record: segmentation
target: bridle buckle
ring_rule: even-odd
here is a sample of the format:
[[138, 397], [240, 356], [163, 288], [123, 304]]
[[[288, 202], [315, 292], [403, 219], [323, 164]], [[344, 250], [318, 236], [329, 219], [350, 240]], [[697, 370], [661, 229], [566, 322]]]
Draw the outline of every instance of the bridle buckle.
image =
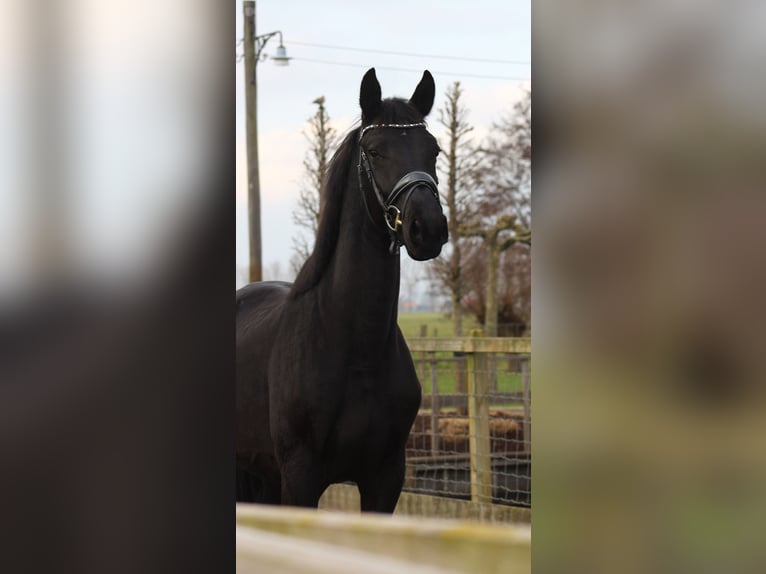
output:
[[396, 233], [402, 224], [401, 213], [400, 209], [395, 205], [389, 205], [385, 211], [384, 218], [386, 225], [392, 232]]

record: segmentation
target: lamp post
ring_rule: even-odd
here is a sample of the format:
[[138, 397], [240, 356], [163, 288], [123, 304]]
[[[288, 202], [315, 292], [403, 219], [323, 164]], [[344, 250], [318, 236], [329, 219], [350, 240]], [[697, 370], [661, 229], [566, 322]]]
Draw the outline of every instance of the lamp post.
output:
[[248, 171], [248, 211], [249, 233], [249, 282], [262, 281], [260, 190], [257, 129], [257, 66], [264, 48], [272, 37], [279, 35], [279, 45], [275, 55], [271, 59], [276, 65], [286, 66], [289, 62], [282, 40], [281, 30], [259, 36], [255, 36], [255, 1], [245, 0], [243, 4], [244, 24], [245, 101], [246, 107], [246, 139]]

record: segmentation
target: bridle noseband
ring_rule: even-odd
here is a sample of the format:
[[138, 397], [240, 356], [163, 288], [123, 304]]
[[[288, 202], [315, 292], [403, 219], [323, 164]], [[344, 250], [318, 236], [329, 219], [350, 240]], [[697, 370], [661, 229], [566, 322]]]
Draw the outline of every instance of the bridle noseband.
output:
[[[398, 254], [399, 248], [403, 243], [399, 238], [399, 230], [402, 224], [402, 216], [411, 194], [418, 185], [426, 186], [440, 203], [437, 185], [433, 177], [425, 171], [411, 171], [398, 180], [387, 197], [384, 197], [377, 184], [368, 157], [360, 142], [368, 130], [379, 128], [395, 128], [404, 129], [421, 127], [426, 128], [425, 122], [408, 124], [373, 124], [363, 127], [360, 131], [358, 142], [359, 148], [359, 158], [358, 169], [359, 187], [368, 216], [374, 224], [376, 223], [370, 212], [362, 183], [362, 173], [366, 174], [376, 197], [383, 211], [383, 218], [388, 232], [391, 238], [391, 244], [389, 250], [391, 254]], [[396, 201], [404, 195], [404, 202], [401, 209], [395, 205]]]

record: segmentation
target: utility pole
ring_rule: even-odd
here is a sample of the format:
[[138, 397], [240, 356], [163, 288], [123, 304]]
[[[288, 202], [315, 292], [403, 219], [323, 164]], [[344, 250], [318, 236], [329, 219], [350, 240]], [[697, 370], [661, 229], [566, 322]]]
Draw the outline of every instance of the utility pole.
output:
[[249, 259], [249, 282], [262, 281], [261, 218], [257, 118], [257, 87], [256, 72], [257, 62], [255, 26], [255, 2], [251, 0], [245, 0], [243, 4], [244, 22], [244, 47], [246, 123], [246, 135], [248, 183]]

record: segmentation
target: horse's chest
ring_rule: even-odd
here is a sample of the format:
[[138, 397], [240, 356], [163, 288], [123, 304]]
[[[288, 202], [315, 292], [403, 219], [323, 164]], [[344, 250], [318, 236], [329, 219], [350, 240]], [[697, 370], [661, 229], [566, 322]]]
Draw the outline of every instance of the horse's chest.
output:
[[344, 400], [336, 423], [337, 450], [348, 454], [352, 453], [365, 458], [377, 456], [388, 450], [392, 442], [397, 442], [407, 433], [412, 422], [412, 413], [416, 412], [418, 399], [413, 389], [409, 389], [404, 385], [384, 379], [375, 371], [356, 369], [350, 369], [346, 387]]

